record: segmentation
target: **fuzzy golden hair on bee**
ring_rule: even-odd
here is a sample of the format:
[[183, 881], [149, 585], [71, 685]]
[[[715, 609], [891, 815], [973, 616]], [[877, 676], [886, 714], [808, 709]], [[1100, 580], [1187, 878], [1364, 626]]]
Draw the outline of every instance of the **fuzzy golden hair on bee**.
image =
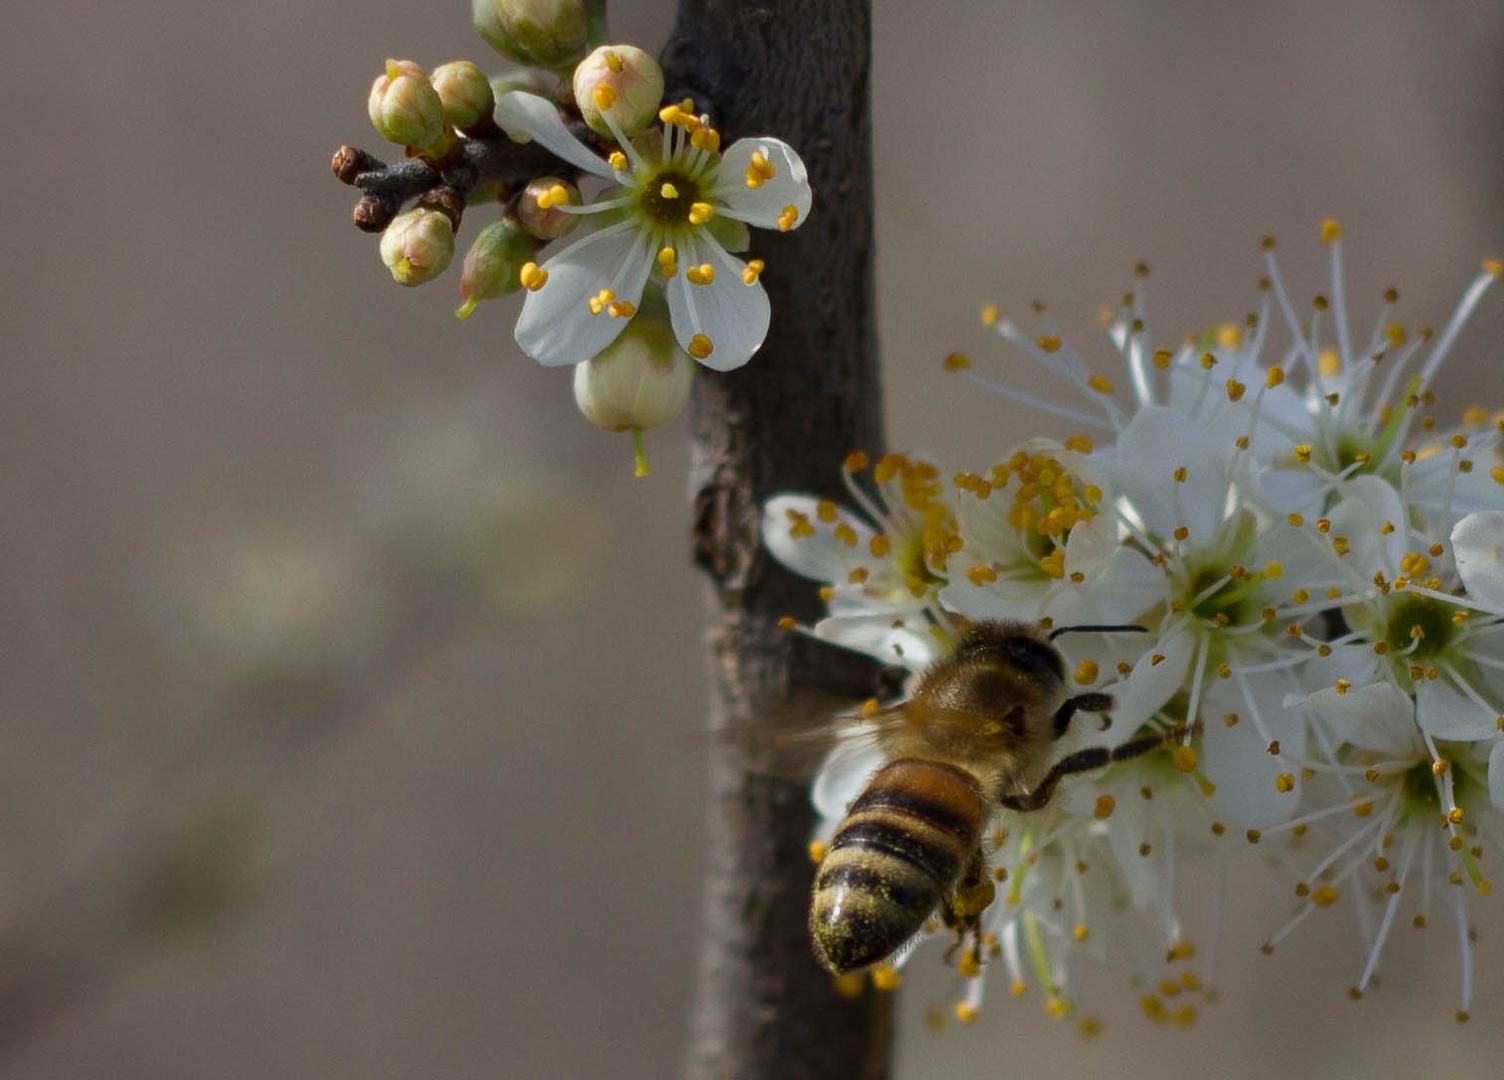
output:
[[953, 930], [975, 936], [981, 912], [992, 898], [962, 884], [987, 880], [980, 838], [988, 817], [998, 809], [1029, 813], [1047, 805], [1061, 778], [1151, 752], [1182, 731], [1155, 730], [1113, 748], [1089, 747], [1049, 764], [1049, 747], [1065, 733], [1077, 712], [1106, 714], [1114, 700], [1104, 693], [1069, 694], [1063, 658], [1051, 638], [1072, 630], [1129, 631], [1139, 627], [1070, 627], [1047, 634], [1037, 623], [981, 622], [968, 629], [951, 653], [926, 670], [908, 700], [868, 715], [887, 761], [869, 780], [833, 836], [814, 885], [809, 923], [817, 957], [833, 973], [855, 971], [888, 958], [915, 934], [937, 909]]

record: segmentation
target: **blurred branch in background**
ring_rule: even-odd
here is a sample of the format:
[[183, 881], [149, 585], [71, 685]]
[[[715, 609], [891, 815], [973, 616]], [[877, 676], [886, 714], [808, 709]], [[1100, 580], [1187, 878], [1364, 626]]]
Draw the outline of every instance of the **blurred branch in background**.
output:
[[502, 456], [494, 440], [494, 407], [485, 394], [470, 386], [420, 408], [406, 402], [386, 460], [344, 506], [285, 506], [275, 519], [259, 518], [208, 533], [158, 523], [161, 564], [140, 569], [155, 610], [143, 604], [158, 644], [178, 670], [201, 670], [207, 687], [195, 736], [157, 762], [146, 781], [96, 810], [88, 826], [60, 853], [50, 880], [12, 883], [0, 925], [0, 1061], [11, 1055], [64, 1013], [100, 995], [129, 970], [174, 946], [209, 943], [230, 931], [238, 916], [273, 896], [302, 850], [312, 803], [341, 744], [476, 621], [529, 617], [570, 605], [589, 593], [589, 568], [604, 545], [604, 526], [589, 502], [558, 476], [532, 475]]

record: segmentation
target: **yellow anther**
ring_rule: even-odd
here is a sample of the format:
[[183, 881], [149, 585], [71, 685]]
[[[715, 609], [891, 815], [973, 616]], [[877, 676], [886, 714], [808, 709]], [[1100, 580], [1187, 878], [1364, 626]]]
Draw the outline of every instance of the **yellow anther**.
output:
[[669, 200], [677, 199], [679, 196], [679, 192], [675, 185], [671, 182], [666, 181], [660, 186], [659, 193], [662, 199]]
[[1094, 815], [1098, 820], [1104, 820], [1111, 816], [1115, 808], [1115, 798], [1109, 794], [1102, 794], [1095, 800]]
[[519, 278], [522, 285], [529, 290], [535, 292], [542, 288], [548, 280], [548, 272], [540, 267], [534, 262], [524, 263], [519, 272]]
[[1289, 793], [1294, 789], [1295, 778], [1293, 774], [1286, 773], [1280, 774], [1276, 777], [1276, 789], [1281, 793]]
[[1504, 261], [1496, 259], [1488, 259], [1483, 261], [1482, 268], [1486, 273], [1495, 278], [1504, 277]]
[[1351, 682], [1344, 678], [1340, 678], [1336, 681], [1334, 689], [1338, 695], [1345, 695], [1351, 687]]
[[848, 973], [834, 977], [833, 984], [835, 991], [840, 997], [848, 999], [855, 999], [860, 997], [865, 987], [864, 977], [859, 973]]
[[690, 142], [692, 146], [714, 153], [720, 150], [721, 140], [719, 131], [702, 121], [701, 125], [691, 133]]
[[1328, 883], [1324, 883], [1315, 889], [1311, 896], [1312, 903], [1319, 907], [1330, 907], [1338, 897], [1338, 891], [1334, 886]]
[[971, 360], [966, 354], [959, 352], [952, 352], [945, 357], [943, 361], [943, 367], [948, 371], [959, 371], [971, 367]]
[[980, 318], [983, 325], [991, 327], [997, 323], [1000, 313], [997, 305], [989, 303], [983, 306], [980, 311]]
[[758, 280], [765, 267], [764, 261], [760, 259], [752, 259], [744, 266], [741, 272], [741, 278], [745, 285], [754, 285]]
[[967, 577], [973, 585], [980, 587], [995, 582], [999, 576], [993, 568], [984, 564], [980, 564], [970, 568], [966, 572]]
[[833, 530], [833, 534], [836, 540], [848, 547], [855, 547], [858, 542], [858, 535], [852, 526], [848, 523], [843, 521], [836, 524]]
[[600, 83], [595, 88], [592, 94], [592, 100], [597, 109], [602, 111], [610, 109], [614, 105], [617, 96], [615, 90], [609, 85], [605, 83]]
[[607, 307], [608, 312], [612, 317], [621, 318], [631, 318], [636, 312], [636, 308], [634, 303], [630, 301], [617, 301], [610, 303]]
[[817, 865], [823, 862], [828, 853], [828, 845], [825, 841], [817, 840], [812, 840], [808, 845], [808, 855], [811, 862]]
[[901, 981], [900, 973], [890, 964], [882, 964], [872, 969], [871, 975], [873, 984], [879, 991], [892, 991], [897, 989]]
[[1228, 379], [1226, 385], [1226, 390], [1228, 398], [1231, 402], [1237, 402], [1242, 399], [1246, 391], [1246, 385], [1235, 379]]
[[1050, 576], [1057, 579], [1064, 577], [1064, 569], [1065, 549], [1057, 548], [1039, 560], [1039, 566]]
[[1342, 230], [1340, 224], [1336, 219], [1329, 218], [1323, 220], [1321, 224], [1321, 237], [1323, 244], [1330, 245], [1340, 238]]
[[608, 163], [616, 172], [623, 172], [627, 171], [628, 165], [628, 160], [625, 154], [619, 150], [614, 150], [608, 156]]
[[555, 184], [537, 196], [536, 202], [538, 207], [545, 210], [550, 209], [557, 205], [566, 204], [570, 201], [567, 189], [561, 184]]
[[777, 624], [780, 629], [784, 631], [791, 631], [797, 628], [797, 620], [792, 616], [783, 616], [778, 619]]
[[835, 523], [838, 519], [838, 511], [834, 501], [826, 499], [818, 501], [816, 509], [816, 517], [821, 521], [827, 523]]
[[1269, 369], [1266, 376], [1266, 387], [1271, 389], [1280, 386], [1285, 380], [1285, 372], [1281, 365], [1272, 365]]
[[712, 284], [715, 278], [715, 270], [713, 265], [709, 263], [703, 263], [697, 266], [689, 266], [685, 272], [686, 279], [692, 284], [700, 286], [706, 286]]
[[613, 50], [608, 49], [603, 52], [602, 57], [608, 68], [615, 73], [621, 73], [624, 69], [624, 65], [618, 54]]
[[715, 209], [712, 204], [704, 202], [696, 202], [691, 205], [688, 214], [688, 221], [694, 225], [702, 225], [708, 222], [715, 215]]
[[1217, 363], [1216, 357], [1211, 352], [1206, 352], [1201, 355], [1199, 363], [1203, 370], [1210, 371]]
[[799, 218], [797, 207], [792, 204], [784, 206], [777, 220], [777, 225], [780, 231], [788, 231], [795, 227]]
[[1074, 674], [1075, 681], [1081, 685], [1089, 685], [1096, 681], [1099, 675], [1099, 665], [1094, 660], [1086, 659], [1080, 662]]
[[1092, 452], [1093, 448], [1093, 444], [1086, 436], [1078, 434], [1068, 437], [1064, 442], [1065, 449], [1079, 453], [1088, 454]]
[[713, 343], [705, 334], [694, 334], [687, 348], [688, 353], [697, 360], [703, 360], [710, 356], [713, 351]]
[[1052, 335], [1040, 335], [1036, 340], [1036, 345], [1043, 351], [1048, 354], [1058, 351], [1061, 347], [1062, 343], [1059, 337]]
[[880, 534], [871, 539], [869, 543], [869, 550], [874, 557], [881, 558], [885, 557], [891, 552], [891, 541], [886, 535]]
[[842, 466], [845, 471], [851, 473], [859, 472], [869, 467], [870, 463], [870, 457], [866, 452], [858, 450], [848, 454], [843, 461]]
[[1182, 745], [1177, 747], [1172, 756], [1173, 763], [1177, 769], [1185, 773], [1190, 773], [1196, 768], [1198, 761], [1198, 756], [1195, 750], [1190, 746]]
[[1089, 387], [1099, 393], [1106, 395], [1114, 392], [1113, 384], [1106, 378], [1100, 375], [1092, 375], [1087, 381]]
[[963, 1001], [955, 1003], [954, 1011], [957, 1021], [963, 1023], [969, 1023], [975, 1020], [977, 1013], [976, 1006], [969, 1002]]
[[1153, 362], [1156, 368], [1163, 370], [1170, 368], [1172, 360], [1172, 354], [1170, 350], [1161, 348], [1155, 351], [1153, 358]]
[[1310, 444], [1297, 444], [1293, 449], [1293, 455], [1298, 462], [1305, 463], [1309, 463], [1312, 457], [1315, 448]]
[[957, 971], [960, 976], [967, 978], [975, 978], [981, 974], [982, 968], [980, 961], [972, 951], [966, 951], [960, 957], [957, 966]]

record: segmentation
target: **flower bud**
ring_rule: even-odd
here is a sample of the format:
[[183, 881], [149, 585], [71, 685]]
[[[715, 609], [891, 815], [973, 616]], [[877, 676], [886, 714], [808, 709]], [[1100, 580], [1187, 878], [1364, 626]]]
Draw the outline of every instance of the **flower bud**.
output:
[[561, 205], [578, 206], [583, 201], [579, 189], [574, 185], [551, 175], [533, 179], [518, 198], [517, 212], [520, 223], [529, 233], [543, 241], [557, 239], [571, 232], [579, 222], [579, 215], [567, 213], [556, 208]]
[[669, 326], [663, 321], [639, 315], [630, 322], [618, 338], [599, 355], [575, 366], [574, 391], [577, 406], [589, 421], [608, 430], [633, 432], [636, 452], [636, 476], [648, 474], [641, 433], [661, 425], [678, 414], [686, 403], [696, 366], [678, 345]]
[[398, 283], [407, 286], [421, 285], [439, 275], [451, 261], [454, 250], [454, 231], [449, 217], [442, 211], [426, 207], [419, 207], [397, 216], [383, 233], [380, 244], [381, 257]]
[[441, 100], [445, 122], [462, 132], [472, 129], [491, 117], [495, 104], [489, 79], [477, 65], [469, 61], [455, 61], [438, 66], [432, 74], [432, 83]]
[[587, 124], [600, 134], [611, 136], [612, 132], [602, 115], [605, 111], [628, 138], [645, 130], [657, 117], [664, 93], [664, 76], [661, 68], [649, 54], [632, 45], [606, 45], [596, 49], [577, 66], [573, 79], [573, 88], [578, 105]]
[[463, 303], [456, 312], [457, 317], [467, 319], [480, 301], [511, 293], [521, 288], [520, 271], [523, 265], [536, 259], [540, 244], [512, 220], [505, 219], [487, 226], [476, 238], [465, 258], [460, 283], [460, 293]]
[[388, 60], [385, 73], [374, 81], [368, 101], [368, 112], [373, 125], [382, 137], [400, 145], [422, 149], [435, 142], [443, 134], [444, 109], [438, 93], [423, 70], [415, 62]]
[[587, 40], [587, 18], [583, 0], [471, 0], [474, 27], [490, 45], [505, 56], [520, 63], [550, 68], [566, 67], [582, 56]]

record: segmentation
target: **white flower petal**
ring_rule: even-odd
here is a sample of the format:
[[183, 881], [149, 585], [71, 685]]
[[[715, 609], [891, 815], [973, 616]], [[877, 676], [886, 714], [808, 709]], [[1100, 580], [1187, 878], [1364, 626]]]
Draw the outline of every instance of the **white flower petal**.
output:
[[1050, 584], [1047, 580], [1024, 580], [1004, 578], [982, 586], [973, 585], [963, 574], [958, 574], [939, 594], [941, 602], [947, 609], [974, 620], [992, 619], [997, 620], [1032, 620], [1040, 617], [1041, 604], [1049, 594]]
[[1495, 806], [1504, 809], [1504, 741], [1499, 741], [1494, 744], [1490, 752], [1488, 762], [1488, 781], [1490, 797]]
[[1124, 681], [1110, 689], [1116, 703], [1110, 714], [1115, 732], [1131, 733], [1156, 713], [1185, 683], [1193, 651], [1193, 638], [1183, 624], [1172, 629], [1168, 635], [1145, 650]]
[[1424, 756], [1426, 752], [1415, 722], [1415, 701], [1391, 683], [1381, 681], [1351, 688], [1340, 694], [1333, 688], [1318, 691], [1306, 698], [1306, 704], [1328, 724], [1336, 740], [1397, 759]]
[[1489, 511], [1468, 515], [1452, 530], [1451, 539], [1458, 570], [1469, 597], [1499, 613], [1504, 613], [1504, 511]]
[[[772, 138], [739, 139], [727, 149], [721, 160], [718, 193], [730, 215], [758, 227], [769, 229], [779, 229], [779, 219], [786, 207], [793, 206], [796, 212], [794, 227], [802, 223], [810, 210], [812, 197], [805, 167], [798, 154], [784, 142]], [[745, 186], [745, 176], [754, 152], [762, 152], [773, 167], [775, 175], [755, 189]]]
[[868, 732], [854, 731], [839, 738], [824, 758], [811, 787], [811, 801], [815, 809], [822, 817], [839, 821], [873, 775], [885, 762], [885, 753]]
[[821, 620], [814, 628], [814, 635], [823, 640], [868, 654], [888, 664], [898, 664], [914, 671], [928, 666], [939, 654], [939, 644], [916, 617], [913, 626], [893, 626], [896, 617], [889, 613], [868, 616], [832, 617]]
[[1144, 615], [1166, 600], [1167, 583], [1164, 572], [1137, 550], [1120, 546], [1104, 560], [1085, 572], [1086, 580], [1078, 584], [1065, 579], [1049, 598], [1046, 610], [1057, 626], [1088, 624], [1131, 624], [1140, 621]]
[[702, 236], [698, 242], [687, 242], [680, 254], [687, 264], [709, 261], [715, 269], [714, 279], [707, 285], [693, 285], [682, 271], [669, 280], [666, 290], [674, 332], [681, 345], [694, 356], [691, 344], [696, 335], [704, 335], [711, 343], [712, 351], [698, 362], [714, 370], [729, 371], [744, 365], [761, 345], [766, 336], [770, 320], [770, 302], [760, 282], [746, 283], [741, 276], [746, 264], [728, 253], [714, 240]]
[[[1302, 781], [1300, 769], [1268, 753], [1268, 739], [1280, 742], [1282, 755], [1298, 760], [1305, 753], [1306, 723], [1297, 710], [1286, 707], [1283, 701], [1290, 686], [1281, 678], [1267, 675], [1248, 678], [1248, 698], [1235, 682], [1218, 680], [1207, 690], [1201, 712], [1204, 718], [1200, 760], [1201, 771], [1216, 786], [1211, 798], [1222, 820], [1237, 828], [1261, 828], [1289, 817], [1299, 805]], [[1291, 791], [1281, 793], [1276, 782], [1281, 774], [1294, 777]], [[1239, 721], [1230, 727], [1221, 719], [1232, 712], [1238, 715]], [[1255, 707], [1265, 729], [1261, 733], [1252, 716]]]
[[[797, 574], [815, 581], [845, 583], [852, 568], [865, 561], [874, 531], [854, 515], [837, 507], [837, 522], [825, 523], [818, 518], [819, 500], [812, 496], [796, 495], [778, 495], [764, 505], [762, 521], [762, 535], [765, 546], [778, 561]], [[841, 522], [850, 527], [858, 540], [854, 547], [837, 539], [834, 530]], [[808, 522], [816, 531], [813, 536], [794, 536], [793, 532], [795, 520]]]
[[496, 103], [494, 113], [495, 122], [514, 139], [523, 136], [533, 139], [557, 156], [586, 171], [611, 181], [617, 175], [607, 162], [586, 147], [570, 133], [554, 104], [539, 96], [515, 90], [503, 95]]
[[617, 338], [630, 320], [606, 313], [592, 314], [588, 301], [603, 289], [613, 290], [616, 300], [638, 304], [652, 263], [649, 239], [627, 222], [591, 234], [571, 245], [543, 265], [549, 276], [540, 289], [528, 293], [515, 329], [516, 341], [528, 355], [544, 366], [576, 364], [591, 359]]
[[[1167, 407], [1149, 406], [1137, 413], [1120, 435], [1110, 474], [1115, 488], [1129, 497], [1148, 527], [1160, 537], [1168, 537], [1182, 523], [1189, 531], [1191, 540], [1200, 546], [1210, 542], [1221, 524], [1229, 485], [1229, 454], [1198, 428], [1189, 426], [1184, 415]], [[1186, 468], [1185, 481], [1177, 482], [1173, 475], [1180, 466]]]
[[1465, 741], [1480, 740], [1498, 735], [1497, 711], [1484, 709], [1454, 685], [1443, 672], [1437, 679], [1419, 679], [1416, 683], [1417, 720], [1420, 726], [1435, 738]]
[[1379, 531], [1386, 521], [1397, 526], [1407, 521], [1407, 511], [1398, 493], [1389, 483], [1375, 476], [1359, 476], [1341, 485], [1341, 501], [1331, 512], [1332, 534], [1348, 537], [1351, 549], [1344, 561], [1366, 578], [1379, 568], [1391, 575], [1397, 572], [1405, 551], [1406, 530], [1396, 527], [1386, 536]]

